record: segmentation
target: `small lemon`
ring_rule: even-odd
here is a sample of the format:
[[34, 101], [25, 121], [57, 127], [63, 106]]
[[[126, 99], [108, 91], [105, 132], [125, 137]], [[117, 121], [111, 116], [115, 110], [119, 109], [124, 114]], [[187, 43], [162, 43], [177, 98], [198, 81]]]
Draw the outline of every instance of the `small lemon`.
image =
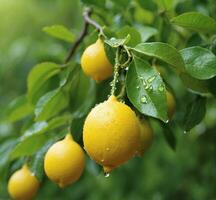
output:
[[85, 73], [86, 74], [91, 77], [98, 82], [106, 79], [112, 76], [113, 70], [113, 68], [108, 59], [105, 52], [104, 47], [103, 41], [100, 39], [98, 39], [95, 43], [87, 47], [83, 53], [81, 59], [81, 66], [83, 70]]
[[143, 156], [146, 150], [149, 149], [152, 144], [153, 140], [153, 131], [149, 123], [145, 120], [140, 120], [140, 144], [139, 149], [137, 154], [140, 156]]
[[137, 118], [135, 114], [130, 107], [118, 101], [115, 96], [111, 96], [108, 100], [94, 107], [88, 115], [85, 121], [83, 131], [83, 135], [84, 147], [87, 152], [90, 156], [93, 159], [99, 164], [103, 166], [105, 173], [109, 173], [112, 169], [120, 165], [130, 159], [135, 153], [139, 144], [140, 138], [140, 132], [139, 123]]
[[45, 156], [44, 165], [45, 172], [48, 177], [62, 188], [72, 183], [73, 183], [79, 179], [82, 173], [84, 168], [85, 158], [84, 153], [81, 147], [74, 141], [73, 141], [72, 137], [69, 133], [63, 140], [57, 142], [50, 147]]
[[168, 110], [167, 109], [168, 116], [170, 120], [172, 119], [175, 112], [176, 107], [176, 103], [174, 98], [172, 94], [168, 91], [166, 91], [167, 104]]
[[10, 178], [9, 181], [8, 186], [8, 190], [11, 197], [16, 200], [31, 200], [36, 194], [39, 188], [39, 182], [37, 178], [32, 174], [27, 166], [28, 165], [23, 165], [23, 167], [15, 172], [14, 173]]

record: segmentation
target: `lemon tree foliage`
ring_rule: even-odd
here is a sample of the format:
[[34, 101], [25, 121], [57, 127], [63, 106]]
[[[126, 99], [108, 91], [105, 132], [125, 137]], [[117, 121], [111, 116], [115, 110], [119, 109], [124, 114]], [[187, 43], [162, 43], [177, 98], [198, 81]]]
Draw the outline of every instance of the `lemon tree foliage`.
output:
[[[89, 157], [96, 162], [91, 162], [94, 169], [99, 173], [98, 164], [102, 166], [106, 177], [110, 172], [135, 156], [143, 156], [150, 147], [158, 130], [160, 130], [169, 147], [175, 151], [178, 144], [178, 133], [184, 133], [192, 131], [203, 121], [207, 112], [211, 112], [207, 105], [215, 104], [216, 86], [216, 20], [212, 17], [205, 15], [200, 12], [186, 12], [181, 6], [183, 2], [170, 0], [162, 1], [122, 0], [118, 1], [110, 0], [83, 0], [79, 5], [82, 15], [82, 26], [74, 34], [69, 27], [58, 25], [44, 26], [43, 31], [49, 36], [57, 38], [56, 43], [62, 44], [67, 53], [59, 59], [53, 58], [41, 59], [39, 64], [31, 67], [26, 82], [26, 93], [15, 98], [4, 109], [1, 115], [1, 121], [9, 123], [18, 132], [10, 137], [3, 137], [0, 147], [0, 165], [0, 175], [4, 172], [10, 175], [8, 186], [10, 196], [15, 199], [33, 198], [39, 187], [39, 181], [42, 188], [46, 176], [62, 188], [78, 181], [85, 169], [85, 162], [88, 170], [90, 165]], [[9, 178], [0, 176], [0, 184]], [[25, 182], [29, 182], [28, 187], [20, 187]], [[18, 176], [22, 176], [20, 183], [16, 180]], [[89, 156], [86, 163], [84, 152]]]

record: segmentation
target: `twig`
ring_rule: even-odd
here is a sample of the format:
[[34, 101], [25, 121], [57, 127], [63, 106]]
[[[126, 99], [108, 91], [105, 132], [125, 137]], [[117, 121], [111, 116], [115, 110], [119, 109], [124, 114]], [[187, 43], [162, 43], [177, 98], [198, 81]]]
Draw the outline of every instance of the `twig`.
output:
[[88, 32], [89, 25], [91, 25], [95, 27], [99, 32], [99, 34], [103, 35], [104, 36], [103, 30], [101, 26], [96, 22], [90, 18], [91, 14], [92, 14], [92, 10], [88, 8], [83, 12], [84, 23], [84, 27], [80, 35], [76, 41], [75, 41], [73, 46], [71, 48], [66, 58], [64, 64], [65, 62], [65, 64], [69, 62], [76, 50], [87, 34]]

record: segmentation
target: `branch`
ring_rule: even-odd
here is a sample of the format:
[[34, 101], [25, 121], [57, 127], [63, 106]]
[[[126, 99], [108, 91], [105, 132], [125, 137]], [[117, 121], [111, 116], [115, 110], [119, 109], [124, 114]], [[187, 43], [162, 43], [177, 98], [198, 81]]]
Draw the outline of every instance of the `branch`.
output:
[[84, 23], [84, 27], [81, 33], [80, 34], [80, 35], [74, 43], [74, 44], [71, 48], [66, 58], [64, 63], [67, 64], [70, 60], [78, 47], [85, 37], [87, 35], [89, 26], [90, 25], [94, 26], [99, 32], [99, 34], [103, 35], [104, 37], [103, 29], [99, 24], [90, 18], [91, 14], [92, 14], [92, 10], [90, 9], [86, 9], [83, 13]]

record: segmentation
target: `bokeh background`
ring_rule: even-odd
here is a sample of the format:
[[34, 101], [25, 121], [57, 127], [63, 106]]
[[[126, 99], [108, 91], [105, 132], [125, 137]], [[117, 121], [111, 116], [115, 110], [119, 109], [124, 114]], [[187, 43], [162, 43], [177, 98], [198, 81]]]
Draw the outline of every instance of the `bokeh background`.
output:
[[[86, 168], [84, 173], [80, 180], [76, 183], [63, 190], [59, 189], [55, 184], [45, 179], [36, 199], [41, 200], [47, 199], [58, 200], [99, 200], [103, 199], [112, 200], [168, 200], [172, 199], [179, 200], [216, 200], [216, 126], [215, 122], [216, 118], [216, 103], [210, 101], [208, 104], [208, 110], [204, 121], [193, 129], [190, 133], [184, 133], [180, 128], [175, 131], [177, 142], [176, 150], [174, 151], [168, 146], [160, 129], [157, 125], [154, 126], [155, 138], [153, 145], [149, 151], [141, 158], [134, 158], [122, 166], [112, 172], [109, 177], [105, 177], [100, 169], [88, 158]], [[27, 74], [34, 65], [41, 62], [46, 61], [62, 62], [70, 46], [62, 42], [47, 36], [41, 29], [45, 26], [56, 24], [63, 24], [78, 33], [82, 27], [82, 21], [81, 6], [79, 0], [0, 0], [0, 117], [5, 106], [16, 97], [25, 93], [27, 89], [26, 84]], [[203, 1], [180, 1], [178, 9], [182, 12], [196, 10], [210, 15], [215, 17], [216, 13], [216, 1]], [[0, 122], [0, 146], [7, 138], [18, 136], [21, 123], [12, 124], [8, 122]], [[0, 200], [10, 199], [3, 183], [0, 187]], [[4, 164], [4, 155], [0, 153], [0, 166]], [[184, 98], [178, 100], [179, 108], [184, 102]], [[181, 97], [185, 95], [183, 90]], [[175, 95], [178, 96], [177, 90]]]

